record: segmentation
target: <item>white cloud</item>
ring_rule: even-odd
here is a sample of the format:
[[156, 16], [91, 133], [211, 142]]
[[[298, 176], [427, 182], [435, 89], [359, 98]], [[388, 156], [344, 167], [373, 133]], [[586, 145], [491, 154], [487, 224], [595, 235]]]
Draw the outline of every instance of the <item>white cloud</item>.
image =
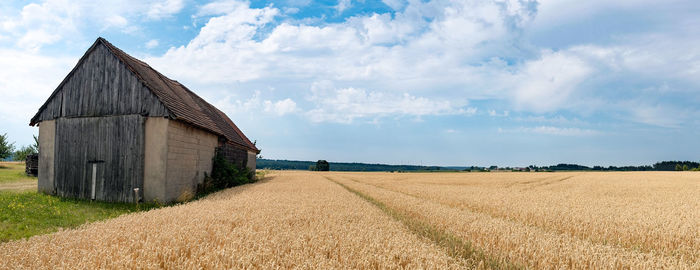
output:
[[297, 103], [290, 98], [288, 98], [281, 100], [276, 100], [263, 99], [260, 91], [255, 91], [251, 97], [246, 99], [240, 99], [230, 96], [223, 99], [213, 100], [213, 105], [229, 114], [234, 115], [249, 113], [259, 114], [261, 111], [272, 115], [281, 116], [298, 112]]
[[[198, 35], [186, 45], [170, 49], [165, 55], [145, 60], [170, 76], [202, 85], [233, 85], [249, 92], [263, 85], [283, 89], [288, 93], [304, 93], [312, 82], [327, 80], [338, 86], [331, 91], [339, 96], [354, 94], [370, 103], [379, 96], [402, 100], [406, 96], [435, 102], [449, 101], [453, 104], [467, 104], [468, 100], [495, 100], [512, 105], [507, 111], [545, 114], [563, 111], [581, 115], [614, 111], [621, 117], [643, 117], [632, 107], [617, 107], [619, 96], [633, 95], [634, 89], [614, 90], [602, 87], [616, 81], [631, 82], [637, 76], [675, 80], [681, 79], [700, 84], [700, 61], [695, 39], [689, 38], [679, 44], [675, 37], [621, 37], [617, 45], [578, 45], [556, 50], [538, 49], [520, 40], [520, 33], [533, 27], [537, 4], [527, 1], [467, 2], [410, 2], [393, 14], [373, 14], [353, 16], [340, 23], [309, 23], [305, 21], [288, 21], [275, 6], [251, 8], [248, 2], [218, 1], [200, 7], [197, 16], [210, 16]], [[366, 113], [355, 110], [341, 118], [340, 112], [329, 121], [349, 122], [353, 119], [384, 115], [413, 115], [397, 109], [390, 113], [374, 108]], [[299, 111], [320, 110], [336, 115], [335, 111], [315, 103], [297, 104]], [[507, 116], [506, 112], [494, 112], [491, 116]], [[398, 9], [400, 2], [386, 3]], [[302, 94], [290, 94], [296, 99]], [[671, 51], [663, 48], [680, 48]]]
[[406, 4], [406, 1], [400, 0], [382, 0], [382, 2], [394, 10], [398, 11], [402, 9]]
[[[101, 1], [83, 0], [44, 0], [37, 3], [31, 3], [24, 6], [12, 16], [0, 17], [0, 33], [15, 39], [17, 48], [33, 51], [37, 51], [46, 45], [54, 44], [60, 41], [69, 40], [73, 42], [81, 40], [85, 31], [94, 27], [101, 31], [112, 28], [128, 33], [133, 33], [138, 27], [134, 24], [146, 20], [157, 20], [168, 17], [179, 12], [184, 6], [183, 0], [161, 0], [151, 1], [129, 0], [124, 1], [118, 0]], [[91, 35], [88, 39], [94, 39]]]
[[540, 59], [533, 61], [527, 63], [521, 71], [512, 78], [516, 81], [513, 97], [516, 106], [520, 109], [530, 110], [538, 113], [549, 112], [567, 108], [570, 104], [570, 98], [578, 88], [579, 84], [583, 82], [594, 70], [585, 62], [575, 56], [561, 52], [545, 52]]
[[538, 126], [536, 127], [522, 127], [514, 129], [504, 129], [500, 128], [498, 129], [499, 133], [530, 133], [547, 135], [564, 136], [590, 136], [599, 135], [603, 133], [596, 130], [588, 129], [584, 129], [572, 127], [566, 127], [544, 126]]
[[501, 113], [499, 113], [495, 110], [489, 110], [488, 112], [489, 116], [496, 117], [508, 117], [510, 113], [508, 110], [505, 110]]
[[295, 14], [299, 12], [300, 10], [299, 8], [293, 7], [286, 7], [284, 8], [283, 9], [284, 13], [287, 14]]
[[228, 0], [222, 0], [218, 1], [215, 1], [208, 3], [203, 6], [199, 8], [196, 14], [197, 17], [217, 15], [227, 14], [243, 7], [247, 7], [249, 4], [242, 1]]
[[[279, 23], [270, 29], [264, 27], [272, 22], [281, 11], [272, 7], [257, 9], [249, 7], [247, 3], [230, 1], [213, 3], [204, 6], [198, 11], [198, 15], [222, 15], [210, 18], [197, 37], [185, 46], [173, 48], [153, 62], [158, 62], [176, 77], [189, 77], [194, 80], [221, 83], [236, 81], [246, 81], [274, 77], [296, 78], [304, 80], [328, 79], [350, 81], [366, 80], [379, 81], [393, 80], [399, 83], [443, 86], [448, 78], [469, 80], [472, 67], [464, 63], [471, 61], [468, 57], [478, 55], [481, 49], [471, 47], [493, 39], [504, 38], [508, 30], [500, 11], [501, 5], [484, 3], [480, 4], [454, 3], [444, 7], [434, 3], [412, 3], [404, 12], [395, 14], [393, 18], [388, 14], [351, 17], [347, 22], [314, 25]], [[200, 72], [178, 67], [188, 65], [169, 65], [169, 61], [191, 64], [201, 67]], [[402, 91], [408, 87], [399, 86], [393, 88]]]
[[351, 0], [339, 0], [337, 4], [334, 8], [336, 9], [338, 13], [342, 13], [345, 10], [352, 6]]
[[58, 85], [63, 78], [70, 70], [77, 60], [71, 57], [65, 57], [45, 56], [19, 50], [7, 49], [0, 48], [0, 66], [13, 68], [7, 68], [0, 72], [0, 95], [2, 98], [2, 104], [0, 107], [0, 118], [3, 122], [8, 121], [16, 121], [29, 123], [30, 118], [36, 113], [36, 111]]
[[[491, 53], [480, 44], [506, 39], [510, 27], [503, 16], [519, 16], [526, 13], [492, 3], [433, 3], [413, 2], [397, 14], [373, 14], [351, 17], [346, 22], [308, 25], [303, 22], [276, 21], [280, 11], [274, 7], [252, 8], [246, 3], [231, 1], [220, 1], [200, 7], [199, 16], [214, 15], [189, 44], [171, 49], [163, 56], [145, 60], [170, 76], [184, 80], [213, 85], [246, 83], [253, 84], [271, 84], [279, 89], [322, 80], [331, 80], [344, 88], [367, 89], [389, 96], [401, 96], [405, 93], [411, 96], [465, 103], [468, 98], [486, 98], [500, 93], [493, 87], [479, 87], [493, 80], [496, 72], [490, 70], [484, 71], [481, 56]], [[303, 87], [295, 87], [295, 91], [304, 91]], [[186, 68], [197, 65], [197, 69]]]
[[145, 44], [146, 48], [151, 49], [157, 47], [159, 45], [159, 41], [157, 39], [153, 39], [149, 41]]
[[149, 19], [157, 20], [162, 18], [169, 17], [173, 15], [178, 13], [184, 6], [183, 0], [165, 0], [163, 1], [157, 1], [153, 3], [149, 8], [146, 14]]
[[307, 112], [309, 119], [314, 122], [327, 122], [350, 123], [357, 119], [373, 119], [391, 116], [413, 116], [417, 117], [431, 115], [472, 115], [476, 113], [476, 108], [468, 107], [464, 104], [458, 104], [445, 100], [434, 100], [423, 97], [418, 97], [405, 93], [401, 95], [396, 95], [362, 89], [350, 88], [336, 89], [326, 83], [317, 83], [312, 86], [312, 94], [309, 98], [317, 107]]
[[293, 113], [297, 111], [296, 103], [289, 98], [275, 102], [268, 100], [264, 101], [264, 112], [271, 112], [277, 114], [275, 115], [282, 116], [288, 114]]
[[121, 28], [125, 28], [128, 24], [128, 23], [127, 19], [122, 16], [118, 15], [113, 15], [108, 17], [105, 19], [106, 25], [102, 28], [105, 29], [111, 27]]

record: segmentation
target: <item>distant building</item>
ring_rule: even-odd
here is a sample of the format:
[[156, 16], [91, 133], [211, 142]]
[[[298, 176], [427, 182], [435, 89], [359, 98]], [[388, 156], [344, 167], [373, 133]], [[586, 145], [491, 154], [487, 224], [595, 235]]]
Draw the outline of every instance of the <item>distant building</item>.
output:
[[223, 112], [213, 106], [181, 84], [168, 78], [145, 63], [125, 53], [102, 38], [98, 38], [42, 106], [31, 120], [30, 125], [39, 125], [39, 165], [38, 188], [40, 192], [61, 196], [119, 202], [132, 202], [137, 198], [147, 201], [169, 202], [195, 193], [196, 187], [212, 169], [212, 158], [218, 148], [230, 161], [254, 170], [258, 149]]

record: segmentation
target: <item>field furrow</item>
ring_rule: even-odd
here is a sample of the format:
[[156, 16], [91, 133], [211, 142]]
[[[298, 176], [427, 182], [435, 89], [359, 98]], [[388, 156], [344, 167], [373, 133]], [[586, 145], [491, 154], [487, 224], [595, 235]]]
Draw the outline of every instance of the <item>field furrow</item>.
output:
[[[426, 222], [439, 229], [444, 230], [461, 238], [466, 242], [471, 242], [474, 247], [496, 257], [535, 268], [573, 268], [577, 269], [604, 268], [656, 268], [694, 269], [698, 267], [695, 259], [685, 260], [672, 256], [666, 256], [659, 252], [643, 252], [581, 240], [566, 234], [555, 233], [536, 226], [532, 226], [502, 218], [496, 218], [487, 214], [449, 206], [432, 201], [352, 180], [349, 178], [357, 178], [367, 182], [367, 178], [349, 174], [330, 174], [331, 178], [349, 187], [365, 194], [413, 218]], [[416, 180], [424, 181], [426, 177], [416, 177]], [[402, 186], [399, 182], [391, 187]], [[390, 173], [382, 176], [391, 178]], [[423, 186], [428, 191], [431, 186]], [[373, 175], [362, 175], [371, 178]], [[532, 200], [540, 199], [533, 196]], [[432, 174], [436, 177], [441, 174]]]
[[387, 174], [383, 176], [367, 175], [351, 179], [449, 206], [487, 214], [491, 216], [525, 224], [599, 244], [610, 245], [636, 251], [657, 253], [694, 263], [700, 263], [700, 210], [700, 177], [694, 173], [677, 173], [648, 172], [644, 173], [579, 173], [535, 174], [435, 174], [424, 177], [406, 178]]

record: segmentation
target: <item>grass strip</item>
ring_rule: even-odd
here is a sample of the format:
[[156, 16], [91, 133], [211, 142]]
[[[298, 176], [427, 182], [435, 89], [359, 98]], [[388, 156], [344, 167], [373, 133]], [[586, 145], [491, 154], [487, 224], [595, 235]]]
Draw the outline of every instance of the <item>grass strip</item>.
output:
[[463, 259], [472, 264], [473, 267], [477, 267], [480, 262], [483, 262], [485, 268], [494, 269], [524, 269], [524, 267], [508, 262], [494, 258], [475, 248], [468, 241], [466, 242], [450, 233], [434, 227], [429, 224], [415, 218], [409, 216], [396, 209], [389, 207], [384, 203], [360, 191], [350, 187], [329, 177], [325, 178], [339, 185], [350, 192], [369, 202], [377, 207], [389, 216], [405, 225], [411, 231], [421, 237], [427, 238], [439, 246], [447, 250], [448, 255], [459, 259]]
[[161, 207], [161, 205], [149, 203], [139, 205], [128, 203], [113, 203], [67, 198], [63, 198], [42, 194], [35, 191], [19, 192], [12, 192], [0, 191], [0, 243], [12, 240], [20, 239], [36, 235], [54, 232], [62, 228], [74, 228], [86, 223], [117, 217], [123, 214], [148, 210]]

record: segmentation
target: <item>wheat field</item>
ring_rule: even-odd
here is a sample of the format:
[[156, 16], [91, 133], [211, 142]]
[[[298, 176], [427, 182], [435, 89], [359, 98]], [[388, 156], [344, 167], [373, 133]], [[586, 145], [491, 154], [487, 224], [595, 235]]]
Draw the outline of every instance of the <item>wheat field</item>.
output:
[[0, 244], [0, 268], [125, 268], [153, 269], [289, 268], [434, 269], [469, 268], [557, 269], [700, 269], [700, 172], [573, 172], [551, 173], [358, 173], [279, 171], [264, 181], [223, 191], [190, 203], [122, 216], [114, 219], [85, 225], [79, 228]]

